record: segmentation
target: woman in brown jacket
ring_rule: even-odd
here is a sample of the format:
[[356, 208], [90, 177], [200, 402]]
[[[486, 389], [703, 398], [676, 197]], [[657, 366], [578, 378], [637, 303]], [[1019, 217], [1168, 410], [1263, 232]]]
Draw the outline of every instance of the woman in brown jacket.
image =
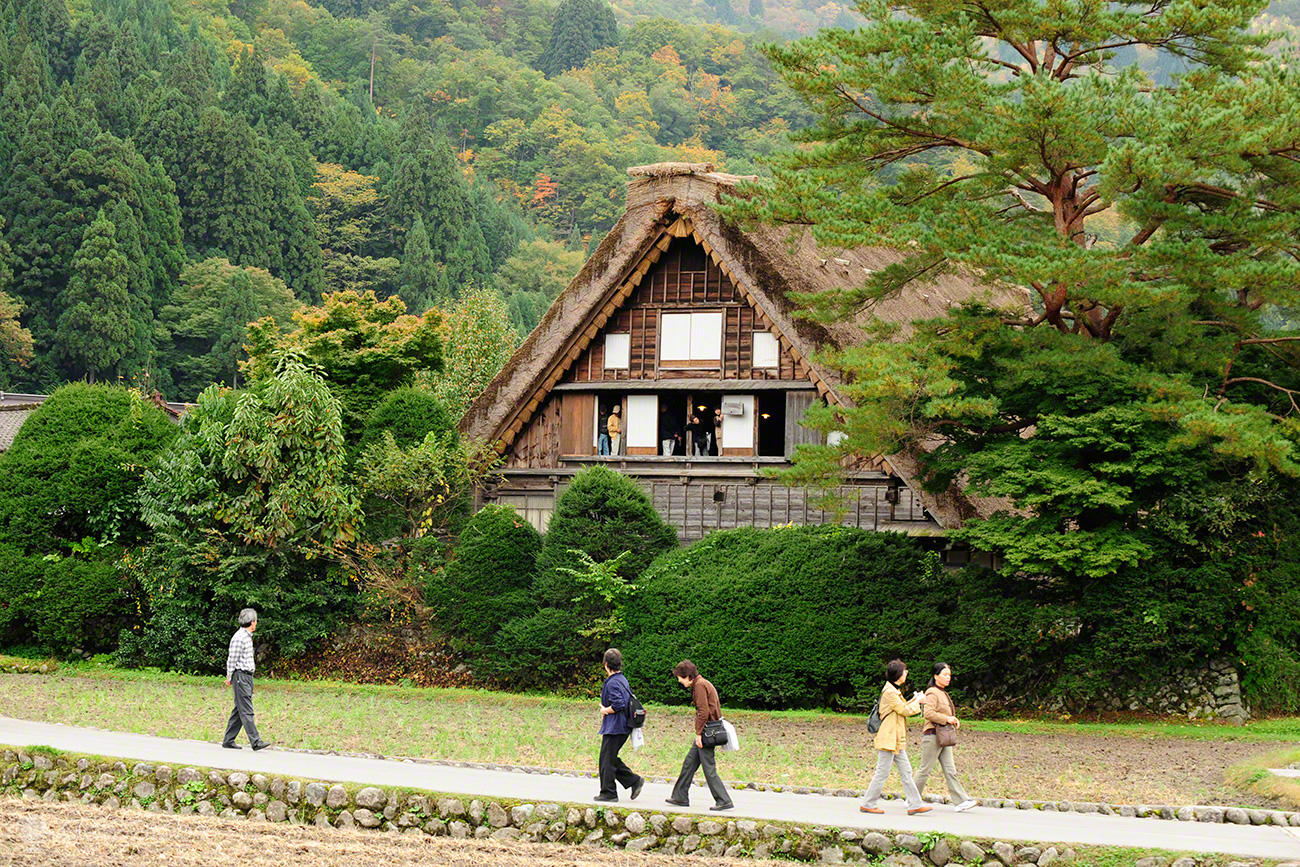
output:
[[956, 812], [962, 812], [976, 806], [978, 802], [969, 797], [957, 779], [952, 746], [938, 747], [936, 725], [952, 725], [955, 731], [960, 725], [953, 703], [946, 690], [951, 681], [951, 669], [946, 663], [940, 662], [934, 665], [932, 678], [926, 691], [923, 706], [922, 755], [920, 767], [916, 777], [917, 791], [923, 793], [925, 785], [937, 759], [944, 773], [950, 800], [955, 806]]
[[873, 740], [877, 755], [875, 772], [865, 796], [865, 802], [859, 809], [865, 813], [880, 814], [885, 812], [876, 806], [892, 766], [897, 767], [907, 801], [909, 815], [929, 812], [931, 808], [923, 805], [912, 776], [912, 770], [906, 747], [907, 738], [906, 717], [920, 713], [921, 694], [915, 692], [911, 701], [904, 700], [900, 690], [907, 678], [907, 667], [900, 659], [889, 661], [886, 671], [886, 680], [879, 702], [880, 727]]
[[716, 803], [709, 810], [722, 811], [732, 809], [733, 805], [725, 786], [717, 773], [714, 755], [714, 746], [704, 746], [702, 736], [706, 722], [721, 720], [720, 704], [717, 691], [709, 681], [699, 675], [696, 665], [689, 660], [683, 660], [674, 668], [673, 673], [681, 685], [691, 691], [696, 713], [694, 722], [695, 738], [685, 759], [671, 796], [666, 801], [670, 806], [689, 807], [689, 793], [696, 771], [702, 768], [709, 789]]

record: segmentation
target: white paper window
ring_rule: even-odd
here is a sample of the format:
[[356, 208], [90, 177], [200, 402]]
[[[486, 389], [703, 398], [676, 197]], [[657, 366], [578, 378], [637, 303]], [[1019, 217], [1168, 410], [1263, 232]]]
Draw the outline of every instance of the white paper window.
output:
[[660, 359], [666, 362], [717, 361], [721, 359], [722, 337], [722, 312], [701, 312], [697, 313], [666, 313], [661, 316]]
[[611, 333], [605, 335], [604, 368], [625, 370], [630, 368], [630, 334]]
[[779, 368], [779, 344], [777, 338], [771, 332], [753, 332], [753, 368]]
[[643, 447], [658, 448], [658, 395], [629, 395], [627, 399], [626, 444], [629, 448]]
[[721, 442], [722, 448], [750, 449], [754, 448], [754, 395], [731, 395], [722, 397], [723, 420]]

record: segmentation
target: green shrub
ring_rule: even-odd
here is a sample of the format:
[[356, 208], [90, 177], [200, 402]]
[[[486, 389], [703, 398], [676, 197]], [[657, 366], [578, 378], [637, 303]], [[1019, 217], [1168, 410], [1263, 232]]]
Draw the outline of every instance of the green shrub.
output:
[[340, 407], [324, 383], [293, 355], [287, 355], [242, 391], [210, 387], [186, 416], [181, 437], [157, 462], [141, 493], [142, 514], [155, 533], [151, 544], [132, 554], [127, 566], [143, 616], [142, 629], [125, 633], [118, 660], [190, 671], [221, 671], [238, 610], [250, 605], [259, 611], [258, 647], [273, 655], [294, 656], [325, 635], [356, 607], [356, 582], [339, 564], [347, 545], [355, 539], [359, 514], [355, 493], [347, 477]]
[[[597, 466], [578, 473], [557, 501], [538, 560], [537, 596], [541, 605], [570, 606], [582, 589], [571, 575], [558, 571], [561, 567], [576, 570], [585, 568], [582, 559], [574, 551], [584, 551], [600, 564], [627, 552], [618, 572], [627, 581], [634, 581], [659, 554], [677, 547], [678, 541], [675, 529], [662, 520], [641, 488], [630, 478], [605, 467]], [[587, 611], [588, 616], [606, 616], [609, 611]]]
[[579, 633], [584, 621], [570, 609], [546, 607], [529, 616], [514, 619], [506, 623], [496, 636], [491, 649], [477, 664], [478, 671], [513, 687], [555, 689], [573, 684], [577, 673], [595, 662]]
[[119, 572], [120, 549], [109, 548], [93, 559], [63, 558], [47, 563], [38, 606], [34, 613], [36, 637], [39, 643], [57, 655], [66, 656], [74, 651], [95, 652], [113, 648], [120, 630], [129, 624], [133, 611], [130, 601], [123, 591], [123, 582]]
[[455, 421], [442, 402], [429, 390], [417, 387], [401, 387], [386, 394], [370, 413], [366, 419], [360, 440], [361, 449], [378, 442], [384, 431], [390, 431], [399, 447], [408, 448], [421, 442], [428, 433], [454, 430]]
[[949, 574], [938, 565], [938, 557], [904, 536], [835, 526], [746, 529], [716, 532], [688, 548], [665, 553], [641, 575], [639, 591], [626, 608], [627, 631], [621, 643], [628, 667], [657, 674], [639, 685], [641, 699], [681, 702], [681, 689], [667, 673], [682, 658], [691, 658], [719, 690], [728, 705], [781, 708], [870, 705], [877, 695], [885, 661], [897, 656], [910, 662], [913, 683], [923, 685], [927, 666], [940, 658], [952, 665], [963, 690], [989, 678], [1024, 679], [1014, 665], [1021, 658], [1042, 660], [1056, 647], [1049, 627], [1058, 612], [1024, 597], [992, 573], [970, 570]]
[[[429, 433], [451, 433], [451, 444], [458, 442], [455, 432], [455, 421], [440, 400], [429, 390], [417, 387], [402, 387], [387, 393], [367, 416], [360, 439], [353, 451], [354, 462], [369, 448], [381, 444], [384, 432], [391, 433], [397, 448], [410, 449], [419, 445]], [[366, 495], [362, 502], [367, 537], [374, 540], [392, 539], [408, 532], [409, 522], [399, 506], [392, 502], [373, 495]], [[440, 511], [452, 513], [452, 532], [456, 531], [468, 515], [470, 504], [468, 497], [460, 495], [450, 507]]]
[[453, 560], [443, 570], [432, 573], [427, 585], [426, 598], [440, 626], [453, 635], [468, 640], [473, 646], [483, 646], [508, 620], [531, 615], [535, 610], [531, 592], [542, 542], [536, 530], [512, 509], [504, 506], [488, 505], [474, 515], [460, 535]]
[[53, 553], [86, 538], [130, 544], [148, 533], [140, 521], [136, 498], [147, 464], [177, 436], [177, 429], [162, 410], [122, 387], [79, 383], [58, 388], [25, 422], [9, 451], [0, 454], [0, 537], [33, 553]]
[[31, 643], [35, 631], [33, 616], [39, 604], [38, 595], [44, 579], [45, 564], [40, 556], [27, 554], [15, 544], [0, 544], [0, 647]]

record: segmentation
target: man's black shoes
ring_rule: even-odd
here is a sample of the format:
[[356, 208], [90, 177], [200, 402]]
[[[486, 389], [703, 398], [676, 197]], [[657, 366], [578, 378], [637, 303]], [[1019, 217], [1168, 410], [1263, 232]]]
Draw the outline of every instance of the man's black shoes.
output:
[[599, 794], [593, 798], [594, 801], [601, 802], [617, 802], [618, 800], [616, 795], [612, 796], [602, 795]]
[[252, 746], [252, 750], [257, 751], [263, 750], [273, 745], [269, 742], [263, 741], [259, 743]]
[[243, 749], [240, 745], [233, 743], [223, 743], [221, 747], [228, 749]]
[[634, 800], [638, 797], [642, 790], [644, 785], [644, 778], [639, 778], [636, 783], [632, 787], [630, 793], [630, 799]]
[[664, 802], [670, 805], [680, 807], [689, 807], [689, 802], [681, 801], [672, 798], [668, 798]]
[[734, 808], [734, 804], [730, 802], [726, 802], [728, 803], [717, 805], [711, 806], [709, 809], [712, 811], [724, 811], [729, 810]]

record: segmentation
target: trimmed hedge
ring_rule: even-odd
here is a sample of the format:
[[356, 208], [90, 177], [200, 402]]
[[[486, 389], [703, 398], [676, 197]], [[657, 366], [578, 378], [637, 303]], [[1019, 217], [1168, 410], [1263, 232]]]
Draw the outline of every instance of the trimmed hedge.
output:
[[541, 536], [529, 522], [507, 506], [488, 505], [472, 517], [460, 535], [454, 558], [444, 569], [433, 573], [426, 584], [426, 598], [438, 623], [453, 636], [466, 639], [476, 645], [486, 644], [511, 619], [530, 616], [537, 609], [532, 600], [531, 589], [537, 569], [537, 558], [542, 546]]
[[627, 631], [622, 641], [627, 670], [636, 677], [640, 698], [680, 704], [683, 694], [668, 670], [683, 658], [691, 658], [720, 691], [725, 705], [767, 708], [869, 707], [876, 697], [886, 660], [898, 656], [910, 662], [913, 683], [923, 685], [926, 668], [939, 658], [951, 664], [964, 689], [992, 677], [1003, 683], [1025, 679], [1020, 660], [1044, 661], [1035, 652], [1053, 647], [1049, 626], [1059, 614], [1053, 606], [1015, 596], [997, 575], [980, 570], [944, 571], [935, 552], [926, 552], [906, 536], [835, 526], [744, 529], [716, 532], [687, 548], [658, 557], [639, 580], [640, 589], [626, 609]]
[[629, 477], [602, 466], [594, 466], [577, 474], [557, 501], [538, 560], [537, 598], [542, 605], [571, 606], [579, 587], [571, 576], [559, 571], [560, 567], [580, 569], [583, 563], [569, 551], [583, 550], [599, 564], [629, 551], [618, 572], [626, 581], [635, 581], [657, 555], [678, 546], [676, 531], [660, 517], [642, 489]]

